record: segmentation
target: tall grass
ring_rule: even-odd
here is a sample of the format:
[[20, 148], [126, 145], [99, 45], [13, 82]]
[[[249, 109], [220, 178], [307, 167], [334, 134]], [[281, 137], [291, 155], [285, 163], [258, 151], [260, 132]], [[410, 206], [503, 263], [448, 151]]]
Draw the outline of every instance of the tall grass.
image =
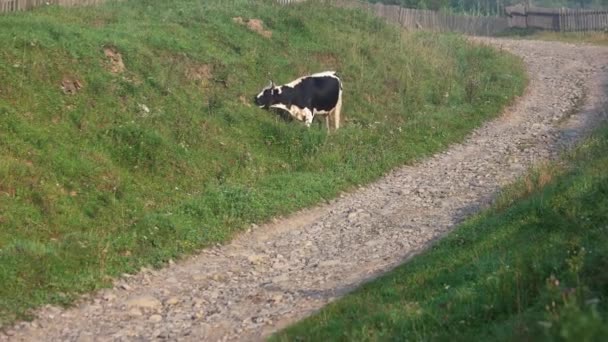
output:
[[[26, 317], [30, 309], [45, 303], [67, 304], [76, 294], [109, 285], [112, 276], [135, 271], [143, 265], [156, 265], [214, 243], [225, 241], [243, 227], [317, 203], [353, 186], [375, 179], [391, 168], [432, 153], [461, 138], [485, 119], [491, 118], [523, 88], [525, 82], [520, 60], [484, 47], [472, 46], [456, 35], [404, 34], [365, 13], [329, 8], [317, 2], [281, 7], [270, 1], [134, 0], [108, 3], [100, 7], [64, 9], [52, 6], [29, 12], [0, 17], [0, 175], [0, 323]], [[329, 136], [319, 126], [307, 129], [252, 106], [252, 97], [267, 83], [268, 75], [281, 84], [304, 74], [329, 69], [337, 69], [345, 81], [345, 128]], [[262, 19], [273, 37], [267, 39], [232, 20], [237, 16]], [[121, 53], [126, 68], [123, 73], [113, 73], [107, 50]], [[75, 94], [65, 94], [60, 87], [65, 80]]]

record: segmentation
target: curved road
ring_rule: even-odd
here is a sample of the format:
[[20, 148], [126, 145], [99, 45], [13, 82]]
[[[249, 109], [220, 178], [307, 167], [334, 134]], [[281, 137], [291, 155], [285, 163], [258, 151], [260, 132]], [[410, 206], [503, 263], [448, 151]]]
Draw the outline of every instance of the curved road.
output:
[[397, 169], [376, 182], [324, 205], [252, 230], [225, 246], [208, 249], [197, 255], [158, 271], [146, 270], [118, 281], [114, 288], [85, 298], [73, 308], [66, 310], [49, 307], [41, 309], [36, 320], [30, 323], [20, 323], [0, 335], [0, 341], [145, 341], [160, 339], [175, 341], [256, 340], [309, 314], [363, 282], [398, 265], [453, 228], [467, 216], [485, 206], [500, 188], [524, 173], [529, 167], [543, 160], [555, 157], [558, 151], [570, 145], [607, 115], [608, 49], [551, 42], [477, 39], [523, 56], [532, 81], [525, 95], [499, 118], [476, 130], [465, 142], [451, 146], [449, 150], [415, 164]]

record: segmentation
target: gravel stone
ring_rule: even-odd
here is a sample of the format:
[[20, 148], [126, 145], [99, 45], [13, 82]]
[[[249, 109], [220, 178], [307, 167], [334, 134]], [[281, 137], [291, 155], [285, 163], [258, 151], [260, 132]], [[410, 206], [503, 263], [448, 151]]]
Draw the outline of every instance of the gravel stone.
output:
[[163, 319], [161, 315], [157, 315], [158, 314], [154, 315], [151, 315], [149, 319], [152, 322], [161, 322]]
[[157, 309], [161, 307], [161, 302], [156, 298], [152, 296], [148, 295], [141, 295], [143, 296], [138, 296], [127, 300], [126, 303], [127, 306], [130, 307], [146, 309]]

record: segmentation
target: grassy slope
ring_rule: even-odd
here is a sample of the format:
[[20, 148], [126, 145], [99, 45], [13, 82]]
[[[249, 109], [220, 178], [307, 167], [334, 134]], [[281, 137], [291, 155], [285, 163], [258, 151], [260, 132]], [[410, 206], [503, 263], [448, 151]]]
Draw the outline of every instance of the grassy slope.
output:
[[[24, 317], [29, 309], [45, 303], [69, 303], [77, 293], [107, 286], [111, 277], [150, 264], [154, 265], [228, 238], [242, 227], [319, 202], [352, 186], [374, 179], [392, 167], [427, 155], [462, 137], [481, 122], [495, 115], [505, 103], [521, 92], [525, 82], [520, 62], [511, 56], [500, 55], [487, 48], [470, 46], [458, 36], [405, 35], [362, 13], [327, 8], [315, 3], [284, 7], [252, 1], [134, 0], [91, 8], [62, 9], [54, 7], [0, 17], [0, 209], [0, 324]], [[327, 136], [322, 129], [283, 122], [247, 103], [266, 83], [269, 72], [277, 82], [286, 82], [304, 73], [320, 71], [330, 68], [339, 70], [345, 82], [345, 115], [349, 120], [338, 134]], [[234, 16], [263, 19], [274, 35], [269, 40], [232, 22]], [[127, 70], [122, 74], [110, 73], [103, 47], [113, 47], [122, 54]], [[59, 87], [64, 78], [79, 79], [84, 87], [74, 95], [64, 95]], [[201, 80], [186, 76], [210, 68], [212, 76]], [[146, 105], [151, 112], [142, 111], [140, 104]]]
[[562, 166], [552, 165], [540, 168], [507, 190], [493, 208], [468, 221], [428, 251], [387, 275], [366, 285], [347, 297], [323, 309], [320, 313], [293, 326], [275, 336], [273, 340], [324, 341], [433, 340], [492, 341], [501, 340], [524, 341], [596, 341], [605, 340], [608, 335], [608, 176], [608, 128], [604, 128], [572, 154]]

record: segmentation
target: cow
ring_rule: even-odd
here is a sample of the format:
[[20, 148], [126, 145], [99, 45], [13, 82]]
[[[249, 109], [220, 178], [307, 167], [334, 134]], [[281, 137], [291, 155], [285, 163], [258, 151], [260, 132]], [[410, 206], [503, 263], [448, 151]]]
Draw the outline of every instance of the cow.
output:
[[265, 110], [275, 109], [279, 109], [284, 111], [297, 120], [304, 122], [308, 128], [316, 115], [324, 115], [326, 125], [328, 132], [330, 129], [330, 117], [334, 118], [334, 129], [339, 129], [342, 103], [342, 83], [335, 71], [327, 71], [301, 77], [289, 83], [280, 86], [276, 86], [273, 81], [266, 87], [255, 97], [254, 101], [257, 106]]

